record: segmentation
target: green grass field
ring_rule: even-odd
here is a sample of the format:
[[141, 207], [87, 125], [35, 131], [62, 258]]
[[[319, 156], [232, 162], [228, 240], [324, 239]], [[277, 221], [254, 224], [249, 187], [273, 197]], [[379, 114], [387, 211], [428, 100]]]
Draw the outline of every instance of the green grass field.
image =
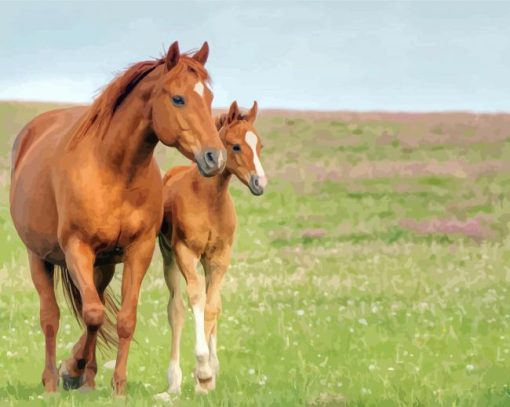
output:
[[[389, 114], [293, 114], [283, 112], [262, 115], [256, 124], [265, 145], [261, 159], [270, 178], [268, 192], [256, 198], [237, 181], [232, 185], [239, 221], [235, 252], [223, 290], [223, 310], [219, 334], [220, 375], [216, 391], [206, 396], [195, 395], [191, 373], [194, 366], [192, 317], [188, 311], [182, 347], [183, 393], [174, 399], [176, 405], [245, 406], [353, 405], [390, 406], [510, 406], [510, 286], [510, 117], [458, 114], [407, 115]], [[0, 183], [2, 242], [0, 249], [0, 404], [97, 405], [111, 403], [111, 371], [102, 367], [114, 354], [99, 355], [98, 387], [95, 393], [63, 392], [50, 397], [44, 396], [40, 378], [43, 366], [43, 339], [38, 320], [38, 298], [30, 280], [25, 253], [10, 220], [8, 202], [10, 145], [19, 128], [37, 113], [49, 109], [50, 105], [1, 103], [0, 108]], [[166, 389], [170, 334], [166, 316], [167, 290], [163, 280], [161, 256], [157, 252], [142, 288], [136, 336], [129, 355], [129, 405], [164, 405], [152, 396]], [[80, 331], [63, 301], [58, 344], [58, 360], [66, 358]], [[158, 159], [165, 169], [185, 161], [174, 152], [158, 147]], [[113, 286], [118, 293], [120, 266]]]

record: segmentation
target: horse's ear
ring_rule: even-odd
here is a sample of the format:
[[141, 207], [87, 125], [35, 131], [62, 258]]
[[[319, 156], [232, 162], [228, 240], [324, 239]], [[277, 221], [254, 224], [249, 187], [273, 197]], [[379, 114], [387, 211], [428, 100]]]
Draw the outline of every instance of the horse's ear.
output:
[[193, 60], [194, 59], [203, 65], [205, 65], [206, 62], [208, 58], [209, 51], [209, 47], [207, 42], [208, 41], [204, 42], [200, 50], [196, 52], [193, 56]]
[[239, 115], [239, 111], [238, 106], [236, 101], [233, 101], [229, 109], [229, 111], [227, 115], [227, 123], [229, 124], [233, 122], [237, 119]]
[[173, 42], [175, 43], [172, 43], [168, 50], [165, 60], [167, 70], [169, 71], [174, 67], [176, 66], [179, 60], [180, 56], [179, 46], [177, 41]]
[[257, 101], [254, 101], [252, 108], [251, 108], [247, 114], [247, 119], [249, 122], [253, 124], [256, 118], [258, 111], [258, 106]]

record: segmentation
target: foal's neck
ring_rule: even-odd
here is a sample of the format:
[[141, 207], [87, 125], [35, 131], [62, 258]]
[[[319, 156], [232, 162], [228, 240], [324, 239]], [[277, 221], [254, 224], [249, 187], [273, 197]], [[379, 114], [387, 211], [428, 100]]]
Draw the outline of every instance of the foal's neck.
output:
[[228, 193], [229, 184], [232, 176], [232, 173], [226, 169], [220, 174], [216, 175], [212, 177], [205, 177], [200, 174], [199, 170], [195, 167], [195, 177], [201, 188], [207, 195], [208, 199], [216, 200], [224, 198]]
[[105, 165], [127, 180], [131, 180], [137, 175], [143, 175], [145, 169], [150, 165], [158, 139], [152, 130], [152, 126], [147, 107], [153, 87], [159, 75], [156, 69], [139, 83], [135, 87], [119, 106], [112, 119], [107, 134], [97, 147], [99, 153]]

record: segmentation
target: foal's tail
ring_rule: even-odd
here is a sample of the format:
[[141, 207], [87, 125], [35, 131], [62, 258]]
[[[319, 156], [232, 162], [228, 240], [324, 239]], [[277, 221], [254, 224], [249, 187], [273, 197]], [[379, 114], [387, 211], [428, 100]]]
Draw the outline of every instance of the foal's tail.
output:
[[[116, 348], [118, 344], [118, 338], [116, 330], [116, 316], [119, 310], [119, 301], [111, 291], [107, 287], [104, 293], [105, 319], [98, 331], [98, 342], [100, 346], [107, 348]], [[59, 266], [62, 283], [62, 289], [66, 300], [80, 326], [84, 326], [82, 311], [82, 301], [80, 293], [72, 280], [71, 276], [67, 267], [63, 266]], [[54, 281], [58, 285], [58, 278]]]

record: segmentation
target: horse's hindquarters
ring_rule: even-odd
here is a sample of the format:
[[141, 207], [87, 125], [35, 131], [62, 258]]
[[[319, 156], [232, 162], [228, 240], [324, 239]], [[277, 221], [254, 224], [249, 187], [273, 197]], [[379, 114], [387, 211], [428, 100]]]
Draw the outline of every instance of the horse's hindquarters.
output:
[[57, 233], [58, 219], [51, 179], [52, 166], [55, 165], [56, 148], [59, 138], [51, 129], [56, 127], [55, 113], [50, 112], [35, 119], [26, 126], [18, 136], [14, 144], [10, 194], [10, 210], [14, 225], [21, 239], [32, 252], [43, 259], [58, 263], [62, 261], [63, 255], [58, 244]]
[[57, 236], [58, 218], [52, 195], [48, 177], [44, 176], [44, 171], [38, 172], [29, 168], [18, 168], [17, 176], [11, 186], [11, 201], [10, 210], [14, 225], [21, 239], [30, 250], [42, 259], [57, 263], [61, 263], [64, 257], [59, 245]]

